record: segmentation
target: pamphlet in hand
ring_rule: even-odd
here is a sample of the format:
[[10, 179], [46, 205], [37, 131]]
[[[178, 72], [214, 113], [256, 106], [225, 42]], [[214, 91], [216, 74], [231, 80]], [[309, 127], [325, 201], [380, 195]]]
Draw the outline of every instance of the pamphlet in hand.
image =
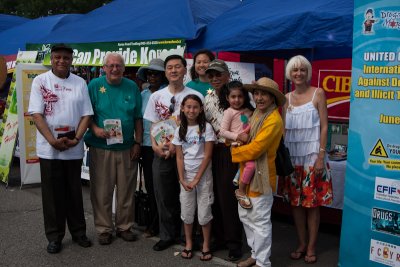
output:
[[151, 131], [151, 134], [154, 138], [158, 145], [163, 144], [165, 144], [171, 142], [174, 136], [175, 129], [177, 128], [177, 124], [175, 119], [171, 118], [170, 119], [158, 122], [158, 123], [153, 124]]
[[104, 130], [108, 132], [110, 136], [110, 137], [106, 139], [107, 145], [110, 145], [119, 143], [123, 143], [123, 138], [121, 120], [119, 119], [107, 119], [103, 121], [104, 125]]

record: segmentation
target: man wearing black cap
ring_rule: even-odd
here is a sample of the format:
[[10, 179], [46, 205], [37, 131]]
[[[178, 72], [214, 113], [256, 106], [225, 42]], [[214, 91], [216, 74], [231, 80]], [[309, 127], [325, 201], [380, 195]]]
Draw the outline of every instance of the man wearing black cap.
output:
[[82, 78], [70, 73], [73, 57], [73, 49], [63, 44], [52, 46], [51, 53], [51, 60], [52, 70], [37, 76], [33, 81], [28, 111], [32, 116], [38, 131], [36, 143], [36, 149], [40, 162], [43, 211], [46, 236], [49, 242], [47, 249], [47, 253], [59, 253], [62, 247], [61, 243], [65, 233], [65, 227], [66, 221], [73, 241], [82, 247], [91, 247], [91, 242], [86, 235], [86, 226], [83, 208], [81, 181], [81, 169], [84, 150], [82, 139], [90, 121], [90, 117], [93, 113], [86, 83]]
[[230, 79], [230, 73], [227, 64], [222, 60], [217, 59], [209, 63], [206, 73], [213, 90], [210, 90], [205, 98], [204, 110], [207, 121], [211, 124], [217, 136], [217, 142], [214, 146], [212, 162], [213, 180], [215, 199], [213, 207], [213, 214], [214, 218], [212, 227], [213, 231], [214, 242], [213, 249], [217, 250], [225, 247], [229, 249], [228, 260], [232, 261], [236, 261], [242, 257], [242, 231], [243, 227], [238, 215], [237, 201], [234, 194], [235, 188], [232, 182], [238, 168], [237, 164], [232, 163], [231, 156], [230, 147], [225, 145], [225, 139], [219, 133], [224, 112], [229, 106], [227, 99], [227, 95], [226, 85]]

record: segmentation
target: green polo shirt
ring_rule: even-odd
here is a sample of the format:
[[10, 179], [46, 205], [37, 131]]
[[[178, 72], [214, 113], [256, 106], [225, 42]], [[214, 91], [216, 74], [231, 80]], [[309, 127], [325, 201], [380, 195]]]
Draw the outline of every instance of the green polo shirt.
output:
[[94, 135], [90, 129], [85, 135], [84, 139], [87, 145], [99, 148], [111, 150], [124, 150], [130, 148], [134, 143], [134, 132], [135, 120], [142, 118], [141, 110], [142, 102], [141, 95], [136, 83], [124, 77], [119, 85], [112, 85], [108, 83], [105, 76], [100, 77], [92, 80], [88, 85], [90, 97], [94, 113], [93, 120], [95, 124], [101, 128], [104, 128], [104, 120], [109, 119], [121, 119], [123, 138], [123, 143], [117, 144], [107, 145], [106, 139], [98, 138]]
[[207, 91], [212, 88], [209, 82], [203, 82], [198, 79], [196, 79], [187, 83], [186, 86], [195, 90], [202, 94], [205, 97], [207, 95]]

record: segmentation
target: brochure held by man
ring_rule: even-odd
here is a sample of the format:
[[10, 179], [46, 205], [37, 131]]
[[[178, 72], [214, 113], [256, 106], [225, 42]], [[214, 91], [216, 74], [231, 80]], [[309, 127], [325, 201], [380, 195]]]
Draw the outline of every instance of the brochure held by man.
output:
[[155, 140], [158, 145], [163, 144], [165, 144], [171, 142], [174, 136], [175, 129], [177, 128], [177, 124], [175, 119], [171, 118], [170, 119], [158, 122], [158, 123], [153, 124], [151, 131], [151, 135], [153, 136]]

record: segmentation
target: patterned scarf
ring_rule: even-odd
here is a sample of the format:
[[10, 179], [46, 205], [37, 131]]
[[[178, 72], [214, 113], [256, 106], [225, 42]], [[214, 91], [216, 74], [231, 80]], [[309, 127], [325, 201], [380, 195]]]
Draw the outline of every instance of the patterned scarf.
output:
[[[250, 184], [250, 191], [254, 192], [258, 192], [264, 194], [271, 194], [272, 192], [269, 179], [268, 155], [265, 151], [259, 158], [254, 160], [256, 168], [254, 177]], [[268, 117], [277, 107], [275, 103], [272, 103], [267, 109], [265, 113], [260, 112], [258, 109], [255, 110], [250, 120], [251, 129], [250, 132], [250, 139], [252, 142], [260, 130], [264, 122]]]

